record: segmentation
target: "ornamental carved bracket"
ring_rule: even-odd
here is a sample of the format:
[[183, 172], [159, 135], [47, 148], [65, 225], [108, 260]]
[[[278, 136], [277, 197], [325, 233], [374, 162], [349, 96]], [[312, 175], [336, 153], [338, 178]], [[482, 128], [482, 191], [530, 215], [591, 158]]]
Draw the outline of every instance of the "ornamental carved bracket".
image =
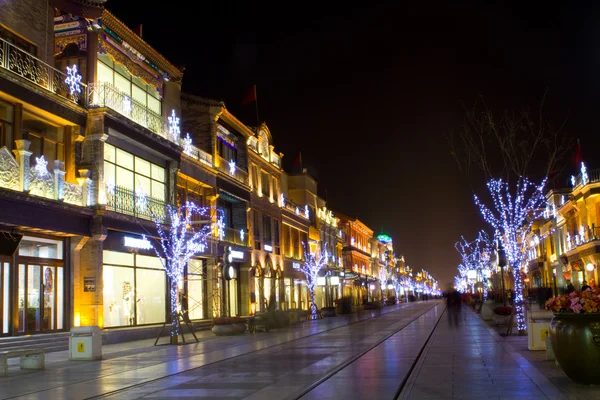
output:
[[59, 37], [55, 38], [55, 44], [54, 55], [56, 56], [62, 53], [69, 44], [73, 44], [77, 45], [78, 49], [81, 51], [87, 51], [87, 34], [80, 34], [78, 35], [69, 36], [63, 37]]

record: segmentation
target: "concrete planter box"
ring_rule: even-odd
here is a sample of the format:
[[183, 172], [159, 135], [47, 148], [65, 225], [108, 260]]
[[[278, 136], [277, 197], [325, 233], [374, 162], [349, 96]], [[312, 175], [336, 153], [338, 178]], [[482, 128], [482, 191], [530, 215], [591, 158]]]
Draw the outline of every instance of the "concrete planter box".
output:
[[492, 301], [487, 301], [483, 303], [481, 312], [483, 320], [488, 321], [490, 321], [494, 319], [494, 314], [493, 310], [495, 307], [495, 303]]
[[243, 334], [246, 329], [245, 324], [228, 324], [226, 325], [214, 325], [211, 330], [215, 335], [220, 336], [236, 335]]

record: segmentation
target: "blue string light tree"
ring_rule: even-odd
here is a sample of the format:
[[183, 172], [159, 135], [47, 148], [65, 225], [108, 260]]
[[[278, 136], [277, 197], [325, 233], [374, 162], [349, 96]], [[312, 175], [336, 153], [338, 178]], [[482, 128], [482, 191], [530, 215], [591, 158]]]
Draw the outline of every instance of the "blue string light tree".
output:
[[[461, 256], [462, 264], [459, 265], [459, 273], [461, 278], [466, 278], [472, 280], [472, 286], [474, 286], [476, 278], [480, 278], [482, 283], [483, 293], [483, 299], [487, 300], [487, 280], [484, 275], [484, 271], [488, 269], [493, 247], [488, 234], [484, 231], [480, 230], [476, 239], [470, 242], [461, 235], [461, 240], [455, 243], [455, 248]], [[468, 277], [468, 270], [477, 272], [480, 276]]]
[[[562, 125], [556, 130], [545, 117], [543, 109], [546, 95], [544, 93], [537, 111], [533, 113], [526, 107], [500, 113], [492, 111], [482, 99], [471, 109], [466, 110], [464, 121], [457, 131], [457, 135], [449, 137], [451, 152], [463, 174], [480, 182], [482, 175], [491, 199], [487, 202], [476, 195], [474, 199], [485, 220], [495, 230], [494, 234], [504, 247], [515, 278], [515, 300], [519, 333], [524, 334], [526, 329], [523, 313], [521, 278], [521, 271], [525, 255], [523, 251], [525, 245], [524, 240], [531, 226], [529, 217], [533, 217], [543, 205], [543, 191], [548, 179], [553, 180], [557, 179], [558, 164], [563, 161], [572, 143], [572, 139], [562, 133]], [[477, 194], [479, 186], [471, 183], [473, 192]]]
[[526, 239], [530, 232], [534, 220], [538, 218], [543, 214], [545, 202], [543, 190], [546, 183], [546, 178], [537, 186], [525, 178], [516, 182], [515, 193], [511, 193], [511, 187], [500, 179], [489, 181], [487, 185], [495, 207], [489, 207], [479, 200], [478, 196], [474, 194], [474, 199], [484, 218], [496, 231], [496, 235], [504, 247], [509, 264], [512, 269], [515, 289], [514, 303], [518, 329], [520, 333], [526, 332], [526, 322], [524, 318], [523, 302], [522, 269], [526, 260], [527, 243]]
[[[212, 236], [213, 228], [221, 229], [223, 217], [221, 211], [213, 207], [200, 207], [191, 201], [177, 207], [170, 205], [166, 205], [166, 214], [164, 219], [152, 213], [159, 237], [157, 241], [159, 245], [153, 245], [154, 250], [162, 262], [168, 277], [170, 286], [170, 309], [171, 325], [170, 330], [171, 344], [178, 344], [178, 336], [182, 334], [178, 308], [178, 283], [182, 278], [184, 270], [190, 259], [206, 250], [208, 237]], [[206, 222], [198, 225], [197, 221]], [[216, 223], [210, 223], [216, 218]]]
[[317, 308], [315, 302], [315, 294], [314, 292], [319, 274], [322, 269], [327, 267], [329, 260], [329, 254], [327, 250], [327, 244], [325, 243], [320, 249], [312, 253], [303, 241], [304, 253], [304, 260], [297, 269], [301, 271], [305, 275], [307, 288], [309, 292], [311, 307], [311, 314], [313, 319], [317, 319]]

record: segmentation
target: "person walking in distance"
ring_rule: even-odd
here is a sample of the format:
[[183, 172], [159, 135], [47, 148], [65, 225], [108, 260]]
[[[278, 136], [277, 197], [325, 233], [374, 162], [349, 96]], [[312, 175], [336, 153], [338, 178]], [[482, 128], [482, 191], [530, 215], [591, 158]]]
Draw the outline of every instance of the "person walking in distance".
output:
[[458, 327], [460, 314], [462, 305], [462, 301], [460, 293], [455, 289], [448, 293], [446, 297], [447, 303], [448, 322], [450, 326], [454, 325], [454, 326]]

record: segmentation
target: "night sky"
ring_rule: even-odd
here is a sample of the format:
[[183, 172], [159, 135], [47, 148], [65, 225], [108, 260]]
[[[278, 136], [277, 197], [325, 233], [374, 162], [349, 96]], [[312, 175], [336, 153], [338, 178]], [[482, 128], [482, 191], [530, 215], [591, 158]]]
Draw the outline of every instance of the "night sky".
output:
[[[546, 116], [557, 126], [567, 118], [565, 132], [581, 141], [584, 159], [590, 169], [598, 166], [592, 156], [593, 135], [598, 133], [597, 99], [599, 91], [600, 52], [598, 48], [600, 33], [600, 2], [504, 2], [484, 1], [462, 2], [434, 1], [405, 4], [363, 2], [361, 7], [346, 1], [339, 6], [302, 2], [235, 2], [215, 1], [164, 3], [160, 10], [140, 0], [110, 0], [106, 7], [132, 28], [143, 23], [143, 38], [177, 66], [185, 66], [183, 91], [225, 101], [227, 108], [249, 125], [256, 125], [255, 105], [241, 107], [241, 97], [256, 83], [260, 118], [271, 130], [276, 151], [283, 152], [287, 172], [293, 171], [295, 160], [301, 150], [303, 165], [319, 181], [319, 194], [327, 199], [330, 208], [358, 218], [380, 234], [382, 230], [393, 237], [397, 255], [402, 252], [412, 269], [426, 268], [444, 285], [453, 279], [459, 259], [453, 244], [463, 235], [470, 239], [486, 226], [472, 202], [473, 189], [480, 193], [484, 182], [463, 176], [450, 155], [446, 135], [459, 127], [466, 106], [473, 105], [480, 93], [492, 108], [511, 109], [526, 105], [536, 108], [547, 89]], [[170, 4], [190, 4], [189, 8]]]

